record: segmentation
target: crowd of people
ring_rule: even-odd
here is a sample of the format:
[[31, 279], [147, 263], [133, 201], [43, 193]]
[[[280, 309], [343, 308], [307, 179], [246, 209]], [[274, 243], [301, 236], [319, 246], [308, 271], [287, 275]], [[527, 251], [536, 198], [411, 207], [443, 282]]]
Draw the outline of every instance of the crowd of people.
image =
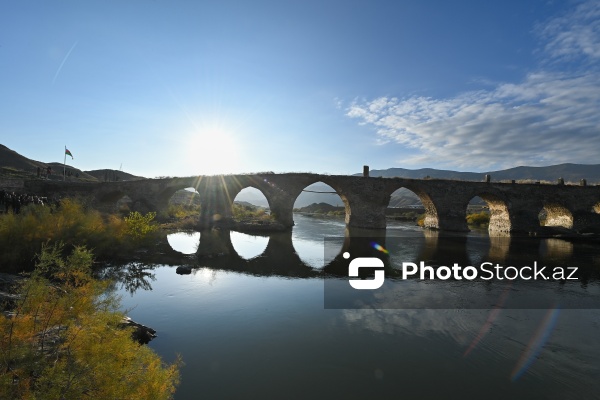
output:
[[5, 211], [3, 212], [8, 213], [10, 208], [14, 214], [19, 214], [22, 206], [26, 206], [30, 204], [45, 205], [49, 203], [47, 197], [41, 197], [36, 195], [30, 194], [18, 194], [14, 192], [8, 192], [4, 190], [0, 190], [0, 211]]

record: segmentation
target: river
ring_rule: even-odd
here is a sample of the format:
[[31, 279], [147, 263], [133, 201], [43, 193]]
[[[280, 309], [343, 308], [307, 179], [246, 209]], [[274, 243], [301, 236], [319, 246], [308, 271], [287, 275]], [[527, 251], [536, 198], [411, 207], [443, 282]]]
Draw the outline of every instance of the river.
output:
[[[552, 298], [576, 299], [569, 307], [522, 306], [502, 310], [491, 302], [482, 307], [477, 303], [485, 296], [496, 297], [503, 287], [479, 286], [469, 283], [448, 286], [410, 282], [410, 293], [428, 294], [424, 300], [406, 307], [400, 302], [380, 303], [382, 295], [353, 291], [376, 302], [327, 307], [327, 296], [335, 300], [346, 295], [324, 285], [324, 274], [338, 286], [348, 287], [347, 278], [328, 271], [346, 233], [343, 221], [295, 215], [296, 224], [290, 236], [265, 236], [252, 236], [231, 231], [231, 239], [236, 255], [216, 257], [183, 256], [184, 264], [194, 266], [193, 274], [176, 275], [176, 265], [169, 263], [134, 264], [111, 275], [123, 277], [115, 286], [130, 317], [157, 330], [159, 336], [148, 345], [169, 362], [181, 353], [185, 364], [175, 399], [236, 399], [253, 398], [276, 399], [386, 398], [585, 399], [600, 398], [600, 308], [582, 300], [599, 298], [597, 274], [600, 264], [600, 251], [598, 245], [570, 243], [555, 239], [500, 246], [480, 231], [445, 239], [425, 234], [420, 228], [397, 221], [387, 228], [386, 272], [397, 271], [400, 260], [411, 259], [471, 261], [508, 254], [533, 254], [541, 260], [551, 259], [570, 265], [585, 263], [589, 273], [584, 284], [552, 286]], [[182, 253], [196, 253], [200, 234], [172, 234], [167, 241]], [[331, 256], [325, 255], [323, 237], [338, 236]], [[419, 243], [400, 246], [392, 237], [419, 238]], [[459, 297], [461, 303], [475, 306], [457, 307], [445, 295]], [[519, 287], [513, 292], [528, 293], [528, 287]], [[430, 293], [440, 293], [441, 299]]]

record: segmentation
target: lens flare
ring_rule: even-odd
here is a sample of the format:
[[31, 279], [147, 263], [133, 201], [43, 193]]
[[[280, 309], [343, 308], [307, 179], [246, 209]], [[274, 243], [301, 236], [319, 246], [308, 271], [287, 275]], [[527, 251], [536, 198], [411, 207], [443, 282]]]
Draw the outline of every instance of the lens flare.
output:
[[384, 253], [385, 254], [389, 254], [388, 250], [384, 248], [384, 247], [379, 244], [375, 242], [372, 242], [371, 245], [373, 248], [379, 251]]
[[490, 330], [501, 311], [504, 304], [510, 292], [511, 284], [509, 284], [504, 290], [500, 296], [498, 301], [494, 308], [490, 312], [486, 321], [483, 325], [478, 334], [471, 343], [463, 355], [464, 357], [468, 356], [471, 352], [487, 334]]
[[533, 363], [549, 338], [556, 324], [560, 310], [559, 308], [549, 309], [535, 335], [533, 336], [514, 369], [511, 375], [511, 380], [515, 381], [521, 377]]

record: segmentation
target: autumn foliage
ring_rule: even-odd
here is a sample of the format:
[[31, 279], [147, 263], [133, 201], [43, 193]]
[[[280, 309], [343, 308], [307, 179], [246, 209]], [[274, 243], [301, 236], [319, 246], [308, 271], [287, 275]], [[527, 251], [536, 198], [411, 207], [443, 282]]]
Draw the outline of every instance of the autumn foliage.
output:
[[95, 210], [88, 208], [82, 203], [74, 199], [63, 199], [59, 206], [48, 206], [30, 205], [22, 209], [20, 214], [4, 214], [0, 216], [0, 270], [19, 270], [32, 266], [32, 255], [39, 253], [43, 244], [49, 242], [63, 242], [66, 246], [83, 245], [93, 250], [95, 257], [113, 259], [117, 256], [130, 254], [132, 250], [152, 240], [152, 234], [158, 230], [154, 221], [155, 213], [141, 214], [133, 211], [126, 217], [115, 215], [104, 215]]
[[34, 272], [20, 283], [16, 291], [19, 297], [0, 318], [0, 399], [36, 398], [79, 399], [171, 399], [179, 380], [180, 359], [168, 366], [148, 347], [134, 342], [131, 337], [131, 331], [120, 326], [123, 315], [118, 311], [119, 301], [106, 291], [107, 283], [93, 279], [91, 275], [92, 253], [83, 247], [76, 247], [66, 259], [62, 259], [63, 245], [43, 246]]

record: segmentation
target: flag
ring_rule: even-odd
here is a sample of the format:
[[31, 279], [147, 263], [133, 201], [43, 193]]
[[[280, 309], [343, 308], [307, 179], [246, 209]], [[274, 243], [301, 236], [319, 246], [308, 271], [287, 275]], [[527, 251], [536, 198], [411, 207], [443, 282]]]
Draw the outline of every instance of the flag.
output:
[[74, 158], [71, 152], [66, 148], [65, 149], [65, 155], [67, 155], [71, 156], [72, 160]]

